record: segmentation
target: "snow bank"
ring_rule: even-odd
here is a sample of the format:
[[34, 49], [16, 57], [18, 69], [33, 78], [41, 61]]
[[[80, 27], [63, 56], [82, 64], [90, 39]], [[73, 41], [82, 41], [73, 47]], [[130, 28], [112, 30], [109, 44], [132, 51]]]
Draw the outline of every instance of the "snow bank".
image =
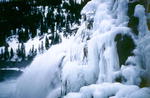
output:
[[141, 90], [138, 86], [132, 85], [125, 85], [118, 83], [104, 83], [100, 84], [95, 84], [83, 87], [79, 90], [81, 91], [77, 93], [71, 93], [67, 94], [64, 98], [92, 98], [90, 97], [97, 98], [108, 98], [106, 97], [113, 98], [149, 98], [150, 94], [150, 88], [141, 88]]
[[128, 98], [150, 98], [150, 88], [142, 88], [132, 93]]
[[106, 97], [113, 98], [148, 98], [150, 95], [149, 90], [150, 92], [150, 88], [144, 88], [140, 89], [138, 86], [132, 85], [128, 86], [130, 85], [125, 85], [118, 83], [104, 83], [100, 84], [95, 84], [88, 86], [83, 87], [81, 88], [79, 93], [71, 93], [67, 94], [64, 98], [92, 98], [90, 97], [97, 98], [108, 98]]

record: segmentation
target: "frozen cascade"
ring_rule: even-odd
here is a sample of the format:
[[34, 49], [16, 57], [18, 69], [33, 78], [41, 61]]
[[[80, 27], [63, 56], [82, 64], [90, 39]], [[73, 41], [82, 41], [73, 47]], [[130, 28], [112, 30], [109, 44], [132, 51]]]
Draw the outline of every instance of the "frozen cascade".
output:
[[[120, 65], [117, 49], [117, 42], [115, 39], [117, 35], [127, 35], [134, 38], [131, 30], [127, 26], [129, 21], [129, 17], [127, 16], [128, 6], [128, 0], [90, 0], [81, 12], [82, 18], [81, 26], [79, 28], [75, 36], [73, 35], [68, 39], [63, 39], [62, 43], [53, 46], [44, 54], [35, 58], [31, 65], [27, 68], [22, 76], [18, 80], [16, 87], [16, 91], [13, 96], [16, 98], [107, 98], [105, 97], [114, 98], [142, 98], [137, 96], [139, 92], [143, 98], [150, 98], [150, 88], [140, 88], [139, 86], [141, 82], [141, 74], [149, 74], [147, 70], [148, 70], [149, 66], [148, 67], [149, 60], [146, 59], [146, 65], [142, 65], [140, 61], [142, 57], [148, 58], [149, 54], [145, 54], [144, 56], [139, 53], [141, 47], [147, 46], [144, 41], [149, 39], [148, 34], [148, 30], [145, 25], [146, 24], [143, 7], [139, 5], [136, 7], [134, 15], [139, 18], [139, 32], [143, 32], [145, 36], [145, 39], [134, 39], [137, 44], [137, 47], [134, 51], [135, 56], [130, 56], [125, 63], [129, 65]], [[141, 53], [145, 53], [150, 49], [148, 45]], [[119, 81], [122, 83], [116, 83], [118, 78], [123, 78], [124, 80]], [[140, 24], [144, 24], [144, 26], [140, 28]], [[143, 70], [141, 66], [147, 66]], [[141, 12], [138, 14], [139, 10]], [[141, 20], [142, 18], [144, 22]]]
[[[73, 73], [69, 74], [67, 78], [68, 79], [65, 80], [69, 81], [69, 83], [66, 87], [70, 87], [70, 93], [69, 93], [63, 98], [104, 98], [108, 97], [115, 98], [130, 98], [133, 96], [138, 96], [137, 92], [144, 93], [141, 95], [145, 98], [149, 98], [150, 96], [149, 88], [140, 89], [138, 86], [141, 82], [141, 77], [144, 73], [145, 75], [145, 70], [141, 69], [142, 68], [138, 66], [140, 60], [137, 56], [133, 57], [129, 57], [126, 63], [130, 62], [130, 65], [124, 66], [122, 65], [121, 70], [119, 67], [119, 60], [117, 52], [116, 45], [117, 42], [113, 41], [118, 34], [131, 36], [131, 38], [134, 38], [134, 36], [131, 32], [129, 28], [127, 26], [129, 19], [127, 15], [128, 7], [128, 1], [126, 0], [92, 0], [85, 6], [81, 12], [81, 14], [86, 16], [86, 21], [90, 22], [92, 21], [93, 23], [92, 34], [89, 41], [87, 41], [88, 45], [88, 64], [86, 68], [84, 68], [84, 70], [89, 68], [91, 71], [90, 70], [90, 76], [94, 77], [93, 79], [97, 78], [95, 79], [97, 80], [90, 83], [90, 82], [86, 81], [87, 79], [86, 74], [87, 76], [89, 71], [85, 74], [81, 67], [79, 69], [81, 72]], [[141, 22], [139, 24], [139, 32], [146, 32], [141, 30], [141, 28], [145, 30], [149, 30], [146, 27], [145, 18], [139, 17], [141, 16], [137, 16]], [[83, 74], [79, 81], [75, 81], [76, 83], [72, 80], [76, 80], [80, 78], [79, 77], [71, 79], [72, 78], [68, 78], [69, 77], [76, 75], [76, 77], [78, 73], [82, 73]], [[117, 83], [113, 83], [111, 82], [115, 82], [118, 77], [122, 77], [126, 80], [121, 82], [124, 83], [124, 84]], [[76, 93], [77, 90], [75, 90], [71, 89], [77, 87], [77, 85], [81, 87], [78, 93]], [[84, 85], [84, 80], [87, 86], [83, 86], [77, 84], [82, 83], [83, 83]], [[145, 17], [143, 12], [145, 10], [138, 8], [142, 10], [140, 14], [138, 15], [143, 15]], [[73, 69], [77, 69], [78, 68], [73, 67]], [[137, 12], [135, 10], [135, 16]], [[64, 71], [64, 75], [65, 73], [67, 71]], [[123, 85], [125, 84], [129, 84], [127, 85]], [[71, 85], [72, 87], [68, 86]], [[145, 25], [140, 25], [143, 24]], [[136, 62], [138, 63], [133, 63]]]
[[[60, 45], [56, 46], [53, 47], [48, 51], [44, 54], [37, 57], [35, 59], [30, 66], [26, 69], [24, 73], [18, 80], [16, 88], [16, 93], [14, 94], [14, 98], [46, 98], [47, 95], [49, 91], [52, 91], [54, 89], [59, 88], [60, 82], [60, 71], [61, 63], [65, 55], [65, 51], [64, 53], [65, 48], [61, 47], [61, 51], [60, 49], [59, 51]], [[58, 54], [60, 55], [55, 55]]]

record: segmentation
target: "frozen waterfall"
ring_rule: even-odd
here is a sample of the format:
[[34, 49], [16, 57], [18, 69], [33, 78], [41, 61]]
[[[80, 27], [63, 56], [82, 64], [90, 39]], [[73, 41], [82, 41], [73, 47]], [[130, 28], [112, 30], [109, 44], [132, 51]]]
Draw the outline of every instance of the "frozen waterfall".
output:
[[[146, 74], [150, 75], [148, 71], [149, 67], [149, 57], [150, 49], [148, 43], [147, 43], [150, 38], [148, 33], [149, 33], [146, 23], [145, 11], [143, 5], [136, 5], [135, 10], [134, 16], [139, 18], [139, 23], [138, 30], [140, 33], [139, 37], [136, 40], [132, 31], [128, 26], [129, 18], [127, 14], [128, 12], [128, 0], [92, 0], [87, 3], [87, 5], [82, 9], [81, 14], [83, 18], [80, 26], [75, 36], [73, 35], [68, 39], [63, 38], [62, 43], [52, 46], [48, 51], [41, 55], [35, 58], [31, 65], [27, 68], [22, 76], [18, 79], [16, 87], [16, 91], [13, 96], [13, 98], [107, 98], [105, 97], [114, 98], [141, 98], [141, 96], [144, 98], [150, 98], [150, 88], [140, 88], [139, 86], [142, 80], [141, 77]], [[117, 48], [117, 43], [116, 38], [118, 34], [122, 36], [126, 35], [131, 38], [137, 46], [133, 51], [134, 55], [129, 57], [124, 65], [120, 65], [119, 58]], [[142, 60], [146, 60], [145, 65], [139, 61]], [[146, 39], [141, 39], [144, 35]], [[143, 94], [138, 97], [136, 97], [140, 94]], [[139, 51], [141, 51], [142, 57]], [[148, 46], [145, 48], [146, 44]], [[141, 57], [147, 58], [145, 59]]]

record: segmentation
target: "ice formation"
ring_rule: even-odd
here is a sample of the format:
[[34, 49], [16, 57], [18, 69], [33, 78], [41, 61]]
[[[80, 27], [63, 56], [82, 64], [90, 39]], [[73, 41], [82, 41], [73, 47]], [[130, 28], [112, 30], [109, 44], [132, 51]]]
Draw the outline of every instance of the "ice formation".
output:
[[[150, 68], [149, 63], [150, 63], [149, 56], [150, 46], [148, 45], [150, 37], [149, 32], [147, 28], [144, 8], [141, 4], [136, 6], [134, 16], [139, 18], [139, 24], [138, 29], [140, 33], [138, 38], [134, 39], [135, 38], [131, 30], [127, 26], [129, 19], [127, 15], [128, 7], [128, 0], [93, 0], [88, 2], [81, 12], [81, 15], [84, 17], [80, 26], [75, 36], [71, 36], [70, 39], [63, 39], [62, 43], [54, 46], [51, 49], [41, 56], [37, 57], [33, 62], [30, 67], [26, 69], [25, 73], [19, 78], [17, 85], [17, 90], [15, 94], [15, 98], [57, 98], [61, 97], [68, 98], [123, 98], [150, 98], [150, 88], [140, 88], [139, 86], [142, 80], [141, 76], [142, 77], [146, 75], [150, 76], [149, 72]], [[130, 36], [135, 42], [137, 46], [133, 51], [134, 55], [129, 57], [124, 65], [120, 65], [119, 60], [116, 44], [115, 38], [118, 34]], [[117, 79], [121, 79], [118, 82]]]
[[[122, 65], [121, 69], [120, 69], [117, 50], [116, 47], [116, 42], [114, 40], [117, 34], [128, 35], [134, 38], [134, 36], [130, 30], [127, 26], [129, 19], [127, 15], [128, 5], [128, 1], [126, 0], [96, 0], [92, 0], [85, 6], [81, 12], [82, 15], [86, 15], [86, 19], [87, 18], [85, 22], [88, 21], [88, 22], [93, 21], [93, 27], [91, 31], [92, 33], [90, 37], [90, 40], [85, 41], [88, 43], [88, 62], [87, 67], [83, 69], [85, 70], [89, 68], [91, 70], [90, 75], [91, 76], [95, 78], [92, 79], [97, 79], [91, 83], [86, 81], [86, 75], [90, 74], [85, 73], [82, 70], [83, 67], [82, 67], [78, 69], [82, 72], [74, 73], [70, 73], [69, 76], [71, 77], [78, 74], [82, 73], [84, 75], [81, 79], [83, 78], [82, 82], [77, 82], [70, 79], [72, 81], [66, 80], [72, 83], [77, 83], [77, 84], [86, 82], [89, 86], [85, 87], [81, 86], [79, 93], [73, 92], [72, 87], [70, 87], [70, 89], [71, 93], [67, 94], [64, 98], [104, 98], [108, 97], [115, 98], [120, 98], [124, 97], [127, 98], [131, 98], [131, 96], [138, 96], [136, 92], [143, 92], [143, 89], [148, 89], [150, 88], [145, 88], [141, 89], [138, 87], [140, 84], [142, 80], [140, 79], [146, 74], [145, 70], [141, 67], [140, 62], [139, 56], [137, 56], [136, 52], [134, 57], [128, 57], [130, 58], [125, 62], [130, 64], [124, 66]], [[138, 31], [140, 32], [138, 41], [139, 41], [141, 37], [145, 35], [148, 31], [146, 23], [145, 11], [143, 6], [141, 5], [137, 5], [135, 9], [135, 13], [134, 16], [139, 18], [139, 24]], [[123, 84], [116, 84], [112, 83], [115, 82], [118, 77], [122, 77], [122, 80], [121, 80]], [[143, 95], [143, 97], [148, 98], [150, 97], [150, 95], [145, 91]], [[78, 86], [72, 85], [70, 84], [72, 86], [76, 87]], [[76, 80], [80, 78], [74, 78]], [[105, 85], [105, 82], [109, 82], [108, 84], [106, 83]], [[72, 67], [74, 68], [72, 69], [77, 69], [77, 68]], [[89, 83], [91, 84], [93, 85], [89, 85]], [[69, 87], [68, 83], [67, 87]], [[134, 94], [136, 93], [137, 95]]]
[[135, 11], [134, 16], [139, 18], [139, 24], [138, 29], [139, 33], [139, 37], [144, 37], [144, 36], [148, 31], [147, 23], [145, 13], [145, 9], [142, 5], [138, 5], [135, 7]]
[[[52, 89], [56, 89], [60, 83], [60, 72], [59, 68], [63, 59], [65, 55], [63, 49], [61, 50], [57, 50], [61, 47], [56, 45], [54, 49], [54, 47], [53, 47], [46, 53], [36, 58], [31, 65], [33, 66], [30, 66], [26, 69], [24, 74], [18, 79], [17, 86], [16, 85], [17, 89], [15, 95], [14, 93], [14, 98], [39, 98], [43, 97], [45, 98], [48, 92], [54, 90]], [[55, 56], [55, 54], [59, 54], [60, 55]], [[55, 49], [56, 48], [57, 47], [57, 49]]]

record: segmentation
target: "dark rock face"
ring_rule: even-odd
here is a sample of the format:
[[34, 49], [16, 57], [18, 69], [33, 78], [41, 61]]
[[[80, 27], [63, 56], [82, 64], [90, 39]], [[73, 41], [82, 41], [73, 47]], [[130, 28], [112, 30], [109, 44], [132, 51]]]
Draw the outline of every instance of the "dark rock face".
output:
[[131, 16], [129, 21], [128, 26], [129, 27], [131, 28], [133, 33], [137, 35], [139, 34], [138, 29], [139, 19], [137, 17]]
[[133, 55], [133, 53], [132, 52], [135, 47], [135, 44], [132, 38], [130, 38], [132, 37], [128, 35], [124, 35], [118, 34], [117, 36], [116, 34], [115, 40], [117, 43], [117, 50], [119, 58], [120, 65], [125, 64], [125, 62], [129, 56]]

